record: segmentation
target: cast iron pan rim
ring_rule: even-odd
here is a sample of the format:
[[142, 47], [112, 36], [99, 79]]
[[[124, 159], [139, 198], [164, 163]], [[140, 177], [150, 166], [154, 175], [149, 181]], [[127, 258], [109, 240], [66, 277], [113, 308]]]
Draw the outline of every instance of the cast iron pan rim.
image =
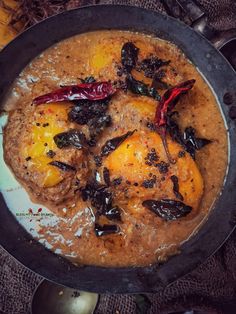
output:
[[[127, 293], [138, 292], [155, 292], [163, 286], [171, 283], [194, 268], [211, 254], [216, 251], [233, 229], [235, 225], [230, 223], [231, 215], [235, 212], [236, 202], [236, 197], [228, 193], [231, 181], [236, 180], [236, 169], [232, 166], [236, 159], [235, 149], [236, 145], [236, 139], [235, 129], [228, 116], [229, 108], [225, 108], [222, 102], [223, 91], [218, 91], [217, 86], [221, 89], [220, 83], [225, 87], [226, 79], [219, 80], [217, 69], [213, 67], [211, 74], [202, 71], [207, 81], [211, 81], [214, 90], [218, 92], [218, 99], [222, 109], [229, 129], [230, 147], [231, 145], [229, 171], [225, 185], [222, 189], [223, 193], [217, 203], [223, 198], [228, 199], [231, 206], [220, 216], [223, 230], [215, 241], [213, 246], [209, 244], [207, 248], [198, 241], [198, 250], [194, 250], [194, 240], [198, 239], [211, 224], [216, 225], [214, 219], [219, 222], [219, 209], [216, 205], [211, 212], [208, 219], [198, 233], [183, 245], [182, 254], [171, 258], [162, 265], [155, 264], [149, 267], [136, 267], [110, 268], [91, 266], [74, 267], [71, 263], [47, 250], [40, 244], [31, 238], [17, 222], [13, 220], [13, 216], [4, 205], [0, 213], [0, 225], [9, 223], [15, 224], [17, 239], [7, 240], [4, 236], [9, 236], [9, 230], [3, 225], [0, 229], [0, 240], [6, 250], [24, 265], [50, 280], [77, 289], [95, 292]], [[10, 55], [20, 42], [30, 43], [30, 36], [45, 31], [45, 26], [60, 25], [60, 21], [66, 23], [69, 16], [77, 24], [78, 15], [82, 20], [86, 14], [87, 23], [91, 17], [96, 17], [95, 25], [100, 23], [100, 14], [107, 20], [102, 24], [91, 29], [88, 23], [87, 31], [98, 29], [127, 29], [156, 34], [158, 37], [161, 29], [168, 38], [168, 30], [173, 41], [184, 50], [189, 58], [195, 60], [198, 67], [202, 69], [202, 57], [196, 56], [194, 49], [189, 56], [186, 51], [188, 47], [182, 48], [183, 44], [194, 42], [194, 46], [210, 52], [211, 58], [207, 61], [219, 65], [223, 73], [230, 80], [225, 91], [231, 91], [236, 83], [235, 74], [223, 57], [201, 36], [184, 24], [174, 19], [156, 12], [136, 7], [117, 5], [101, 5], [97, 6], [87, 6], [61, 13], [45, 20], [21, 34], [0, 53], [0, 65], [9, 80], [4, 82], [4, 72], [0, 79], [0, 98], [6, 92], [12, 79], [11, 75], [7, 76], [7, 70], [4, 66], [4, 58], [11, 64]], [[51, 46], [62, 39], [56, 40], [52, 37], [54, 29], [49, 29], [50, 42]], [[63, 38], [72, 37], [72, 29], [69, 37], [65, 26]], [[42, 254], [39, 261], [33, 256], [36, 251]], [[125, 16], [121, 26], [111, 25], [120, 21]], [[178, 37], [178, 31], [182, 31], [180, 41]], [[4, 203], [0, 194], [0, 205]], [[81, 26], [76, 24], [78, 33]], [[152, 29], [154, 23], [159, 28]], [[28, 241], [32, 241], [30, 250]], [[179, 261], [185, 263], [185, 265], [179, 265]], [[113, 20], [109, 21], [109, 14]], [[171, 30], [176, 36], [174, 38]], [[194, 265], [190, 263], [194, 260]], [[25, 66], [24, 62], [20, 65]]]

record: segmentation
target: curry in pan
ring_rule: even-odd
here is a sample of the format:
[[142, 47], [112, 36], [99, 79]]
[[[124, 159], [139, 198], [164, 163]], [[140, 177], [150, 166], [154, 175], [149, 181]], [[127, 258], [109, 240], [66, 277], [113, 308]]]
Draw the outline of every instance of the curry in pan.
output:
[[195, 67], [175, 45], [154, 37], [136, 33], [120, 31], [98, 31], [75, 36], [57, 44], [46, 51], [28, 65], [13, 86], [13, 92], [4, 105], [8, 114], [8, 122], [4, 130], [4, 159], [17, 179], [28, 192], [32, 200], [46, 206], [61, 219], [59, 223], [40, 228], [39, 232], [50, 244], [53, 251], [60, 249], [60, 254], [80, 264], [121, 267], [137, 265], [142, 266], [165, 260], [169, 256], [178, 252], [179, 246], [195, 232], [206, 217], [220, 190], [225, 174], [227, 162], [227, 138], [224, 123], [215, 98], [209, 87]]

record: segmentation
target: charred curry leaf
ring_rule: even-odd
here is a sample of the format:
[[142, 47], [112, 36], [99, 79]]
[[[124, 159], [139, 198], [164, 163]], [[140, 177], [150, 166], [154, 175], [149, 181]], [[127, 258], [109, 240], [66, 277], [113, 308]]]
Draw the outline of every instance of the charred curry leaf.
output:
[[63, 162], [57, 161], [54, 161], [50, 162], [47, 164], [58, 167], [60, 170], [65, 171], [76, 171], [76, 168], [70, 165]]
[[86, 147], [86, 138], [83, 132], [79, 131], [75, 129], [68, 130], [70, 131], [60, 133], [54, 136], [54, 141], [58, 148], [62, 149], [63, 148], [73, 146], [77, 148], [77, 149], [81, 149], [84, 147]]
[[129, 74], [131, 71], [134, 67], [137, 61], [138, 57], [139, 48], [138, 48], [131, 42], [126, 42], [123, 46], [121, 50], [121, 61], [123, 66]]
[[170, 85], [163, 81], [162, 78], [166, 77], [165, 76], [165, 71], [161, 70], [157, 72], [156, 72], [153, 77], [152, 86], [153, 88], [158, 89], [162, 89], [162, 90], [170, 88]]
[[191, 127], [187, 127], [184, 132], [183, 137], [184, 144], [186, 151], [188, 151], [192, 157], [193, 158], [195, 158], [195, 151], [198, 150], [199, 150], [206, 145], [211, 143], [212, 141], [207, 139], [201, 138], [197, 138], [195, 135], [195, 129]]
[[102, 185], [96, 182], [90, 182], [92, 183], [88, 183], [85, 187], [81, 188], [81, 192], [82, 198], [85, 201], [90, 201], [92, 206], [97, 210], [97, 215], [102, 215], [106, 216], [109, 220], [121, 220], [121, 212], [119, 207], [117, 206], [113, 206], [112, 201], [113, 203], [113, 197], [112, 192], [108, 191], [107, 186]]
[[133, 78], [131, 74], [128, 74], [126, 78], [126, 81], [127, 89], [136, 94], [151, 97], [157, 100], [160, 100], [161, 98], [156, 89], [152, 88], [153, 87], [149, 88], [149, 86], [141, 81], [137, 80], [134, 78]]
[[166, 127], [168, 132], [173, 140], [180, 144], [184, 146], [183, 137], [183, 135], [180, 129], [178, 124], [173, 117], [174, 113], [175, 114], [179, 115], [178, 114], [176, 111], [171, 114], [167, 115], [167, 125]]
[[110, 173], [108, 168], [104, 167], [103, 172], [103, 178], [106, 185], [109, 186], [110, 184]]
[[102, 163], [102, 157], [98, 155], [95, 155], [94, 158], [94, 160], [96, 167], [101, 167]]
[[95, 147], [97, 143], [97, 141], [95, 137], [93, 136], [91, 137], [89, 137], [91, 138], [87, 140], [87, 144], [91, 147]]
[[101, 149], [101, 156], [106, 156], [110, 154], [113, 151], [124, 141], [133, 134], [136, 130], [132, 131], [129, 131], [123, 135], [114, 138], [109, 140], [105, 143]]
[[76, 101], [74, 102], [75, 106], [71, 110], [68, 115], [69, 120], [77, 123], [81, 125], [87, 124], [89, 129], [90, 137], [87, 142], [88, 145], [92, 147], [96, 145], [97, 141], [97, 136], [107, 127], [111, 126], [111, 116], [106, 114], [107, 108], [108, 110], [109, 99], [103, 99], [105, 100], [94, 101], [84, 100]]
[[167, 126], [166, 128], [172, 139], [182, 145], [185, 150], [191, 155], [194, 160], [195, 156], [196, 150], [199, 150], [206, 145], [210, 144], [212, 141], [207, 139], [201, 138], [197, 138], [195, 135], [195, 129], [191, 127], [187, 127], [184, 132], [185, 133], [182, 133], [177, 122], [173, 118], [173, 113], [172, 115], [168, 115], [167, 120]]
[[128, 90], [132, 91], [133, 93], [142, 95], [147, 96], [149, 96], [149, 90], [148, 85], [140, 81], [139, 81], [132, 77], [132, 75], [127, 75], [126, 80], [126, 82]]
[[155, 99], [156, 100], [160, 100], [161, 98], [161, 97], [156, 88], [152, 87], [150, 87], [149, 90], [149, 96]]
[[87, 124], [90, 120], [96, 117], [100, 117], [104, 115], [108, 107], [109, 101], [108, 99], [104, 100], [100, 100], [96, 101], [84, 100], [75, 101], [74, 103], [75, 105], [68, 114], [68, 117], [70, 121], [75, 122], [81, 125]]
[[160, 217], [167, 221], [175, 220], [179, 218], [183, 217], [187, 215], [192, 211], [192, 207], [184, 204], [183, 202], [170, 199], [164, 199], [160, 200], [145, 200], [142, 204], [142, 205], [156, 214]]
[[90, 135], [90, 137], [95, 138], [107, 127], [109, 127], [111, 124], [111, 116], [109, 115], [103, 115], [103, 116], [92, 118], [94, 119], [89, 120], [88, 124]]
[[84, 201], [90, 200], [91, 201], [91, 205], [98, 211], [98, 213], [102, 215], [107, 209], [112, 207], [112, 193], [108, 191], [107, 192], [106, 186], [102, 185], [99, 184], [94, 182], [95, 183], [88, 183], [85, 187], [81, 189], [82, 197]]
[[197, 150], [199, 150], [205, 146], [213, 142], [211, 141], [213, 140], [209, 140], [204, 138], [196, 138], [196, 146]]
[[100, 237], [100, 236], [112, 234], [116, 233], [120, 231], [119, 227], [116, 225], [110, 225], [106, 224], [102, 226], [97, 223], [95, 223], [95, 227], [94, 228], [96, 236]]
[[184, 199], [182, 195], [179, 191], [179, 188], [178, 177], [174, 175], [173, 174], [170, 178], [173, 184], [173, 191], [176, 197], [177, 198], [181, 200], [182, 202], [183, 200]]
[[152, 79], [157, 70], [161, 68], [163, 66], [169, 65], [170, 61], [169, 60], [167, 61], [160, 59], [159, 58], [152, 55], [151, 57], [145, 59], [138, 63], [137, 70], [142, 71], [143, 71], [145, 76]]
[[105, 212], [105, 216], [110, 220], [114, 220], [121, 221], [121, 211], [119, 207], [117, 206], [115, 206]]

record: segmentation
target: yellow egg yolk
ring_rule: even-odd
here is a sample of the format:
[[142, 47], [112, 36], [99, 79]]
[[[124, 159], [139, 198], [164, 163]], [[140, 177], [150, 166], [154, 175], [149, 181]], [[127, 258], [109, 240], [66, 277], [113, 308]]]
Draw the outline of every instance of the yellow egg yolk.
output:
[[113, 45], [111, 45], [107, 42], [103, 42], [97, 44], [91, 49], [89, 63], [92, 70], [97, 74], [101, 71], [100, 70], [111, 65], [112, 64], [114, 60], [119, 60], [120, 57], [121, 43], [115, 41]]
[[157, 103], [154, 99], [148, 98], [144, 96], [140, 96], [142, 97], [132, 97], [134, 98], [129, 97], [127, 102], [126, 105], [134, 108], [140, 113], [142, 119], [142, 117], [143, 117], [147, 118], [148, 116], [151, 120], [152, 119], [154, 118], [157, 105]]
[[[158, 167], [154, 165], [155, 163], [168, 162], [161, 138], [157, 133], [151, 132], [136, 132], [122, 143], [121, 145], [104, 160], [104, 166], [108, 168], [112, 177], [123, 177], [124, 181], [128, 180], [132, 189], [134, 183], [139, 183], [139, 188], [143, 189], [144, 193], [149, 193], [148, 189], [142, 188], [142, 182], [145, 180], [150, 179], [150, 173], [155, 174], [158, 183], [162, 181], [164, 175], [166, 180], [161, 183], [161, 188], [162, 192], [158, 189], [159, 197], [163, 191], [164, 198], [175, 198], [173, 190], [173, 183], [170, 176], [174, 175], [178, 177], [179, 191], [184, 198], [184, 203], [196, 208], [200, 201], [203, 191], [203, 180], [201, 175], [195, 162], [187, 152], [182, 158], [178, 157], [179, 152], [182, 151], [182, 147], [177, 143], [168, 138], [168, 147], [172, 158], [176, 160], [176, 164], [169, 164], [168, 168], [168, 172], [164, 174], [159, 172]], [[147, 156], [154, 147], [159, 159], [152, 165], [148, 164], [148, 160]]]
[[61, 182], [63, 178], [59, 169], [49, 164], [53, 159], [49, 157], [47, 153], [50, 151], [56, 152], [57, 147], [53, 139], [55, 135], [68, 129], [67, 116], [68, 107], [68, 103], [52, 103], [50, 104], [45, 104], [37, 106], [35, 111], [33, 115], [33, 121], [29, 128], [29, 136], [26, 143], [25, 141], [22, 146], [22, 155], [24, 159], [30, 159], [28, 162], [28, 168], [40, 173], [41, 182], [38, 182], [39, 185], [45, 187], [51, 187]]

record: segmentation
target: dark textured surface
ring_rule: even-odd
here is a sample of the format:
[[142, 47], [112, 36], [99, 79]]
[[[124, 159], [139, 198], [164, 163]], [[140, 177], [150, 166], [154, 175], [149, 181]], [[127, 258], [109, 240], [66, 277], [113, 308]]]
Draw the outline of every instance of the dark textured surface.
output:
[[[236, 287], [236, 259], [234, 258], [236, 251], [236, 234], [234, 233], [224, 246], [213, 256], [191, 274], [173, 284], [156, 294], [148, 296], [154, 302], [150, 313], [163, 313], [170, 311], [193, 308], [201, 308], [210, 309], [216, 313], [230, 313], [229, 309], [236, 306], [234, 303]], [[0, 251], [0, 263], [1, 267], [0, 276], [0, 310], [4, 313], [27, 313], [29, 302], [33, 289], [42, 278], [27, 270], [1, 249]], [[232, 12], [236, 1], [203, 1], [210, 12], [212, 24], [222, 29], [226, 29], [231, 27], [235, 27], [232, 17], [236, 12]], [[135, 309], [134, 298], [128, 295], [114, 296], [103, 295], [96, 313], [115, 313], [117, 309], [121, 313], [134, 313]], [[144, 4], [145, 7], [162, 9], [158, 1], [113, 1], [116, 3], [135, 4], [134, 3]], [[225, 9], [215, 11], [215, 7], [224, 6], [228, 3], [228, 14], [225, 14]]]
[[[232, 0], [199, 0], [195, 2], [199, 3], [209, 19], [210, 24], [218, 30], [227, 30], [232, 28], [236, 28], [236, 20], [235, 16], [236, 12], [236, 1]], [[106, 4], [118, 4], [135, 5], [149, 9], [162, 11], [164, 14], [165, 10], [163, 3], [167, 2], [171, 4], [177, 2], [174, 0], [152, 0], [148, 1], [144, 0], [104, 0], [100, 1], [93, 1]]]
[[[236, 231], [231, 237], [214, 256], [210, 257], [205, 263], [198, 267], [195, 271], [155, 294], [148, 294], [149, 299], [153, 302], [150, 310], [150, 314], [159, 314], [192, 309], [208, 311], [210, 313], [217, 313], [226, 314], [235, 313], [236, 305], [236, 256]], [[96, 313], [102, 314], [107, 313], [111, 314], [118, 310], [120, 314], [135, 313], [134, 296], [122, 295], [120, 296], [102, 296], [101, 301]]]

